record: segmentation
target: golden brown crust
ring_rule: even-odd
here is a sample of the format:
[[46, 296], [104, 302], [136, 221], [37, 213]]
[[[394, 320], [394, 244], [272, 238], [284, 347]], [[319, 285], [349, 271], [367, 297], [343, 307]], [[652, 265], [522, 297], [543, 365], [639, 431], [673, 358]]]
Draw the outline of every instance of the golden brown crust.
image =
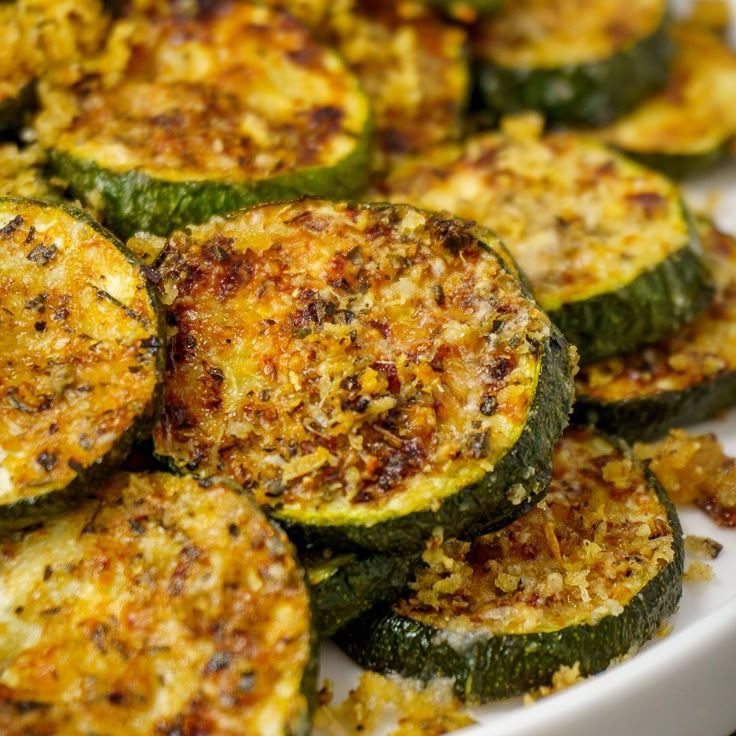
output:
[[480, 537], [471, 543], [452, 540], [430, 546], [424, 557], [429, 566], [421, 571], [414, 586], [415, 592], [396, 606], [399, 613], [451, 631], [479, 630], [496, 635], [554, 631], [583, 623], [594, 623], [603, 616], [619, 614], [627, 604], [674, 556], [673, 537], [666, 509], [646, 479], [642, 468], [605, 439], [594, 435], [588, 430], [568, 430], [558, 443], [553, 460], [553, 476], [548, 495], [543, 503], [499, 532]]
[[215, 483], [204, 489], [195, 480], [162, 474], [146, 476], [116, 475], [96, 499], [39, 528], [6, 538], [0, 546], [3, 636], [0, 672], [0, 729], [6, 736], [95, 733], [122, 736], [180, 733], [184, 736], [245, 733], [302, 733], [307, 711], [300, 680], [311, 655], [308, 600], [304, 582], [285, 537], [274, 530], [259, 511], [232, 488]]
[[157, 451], [202, 474], [227, 472], [252, 491], [258, 501], [285, 514], [322, 523], [400, 515], [427, 506], [487, 474], [519, 437], [535, 392], [541, 361], [540, 345], [549, 333], [548, 319], [522, 292], [519, 283], [461, 222], [407, 208], [357, 206], [309, 201], [262, 207], [172, 236], [161, 267], [172, 330], [163, 416], [153, 432]]
[[599, 402], [613, 402], [672, 391], [682, 391], [691, 386], [714, 381], [736, 369], [736, 240], [709, 224], [701, 223], [700, 230], [704, 251], [717, 283], [717, 294], [712, 304], [705, 313], [670, 337], [639, 352], [596, 362], [583, 367], [576, 377], [576, 392]]
[[592, 6], [585, 0], [516, 0], [507, 3], [497, 15], [479, 23], [474, 33], [473, 45], [477, 54], [500, 65], [515, 68], [552, 68], [604, 59], [654, 33], [662, 21], [666, 4], [659, 0], [638, 0], [624, 4], [615, 0], [605, 0]]
[[[354, 78], [334, 53], [320, 46], [301, 25], [286, 14], [246, 3], [226, 2], [202, 17], [175, 16], [152, 20], [137, 15], [118, 29], [118, 42], [123, 44], [126, 63], [113, 82], [90, 77], [66, 93], [66, 103], [75, 111], [68, 120], [58, 119], [59, 130], [42, 121], [39, 127], [48, 146], [97, 163], [110, 171], [140, 170], [148, 175], [173, 181], [229, 178], [236, 181], [272, 177], [300, 168], [334, 165], [353, 150], [367, 123], [365, 103]], [[55, 111], [46, 109], [45, 118], [53, 118]]]
[[142, 268], [96, 227], [64, 209], [23, 200], [1, 200], [0, 205], [0, 430], [0, 502], [8, 503], [66, 487], [82, 471], [100, 461], [140, 417], [150, 415], [159, 374], [158, 361], [160, 346], [157, 312]]

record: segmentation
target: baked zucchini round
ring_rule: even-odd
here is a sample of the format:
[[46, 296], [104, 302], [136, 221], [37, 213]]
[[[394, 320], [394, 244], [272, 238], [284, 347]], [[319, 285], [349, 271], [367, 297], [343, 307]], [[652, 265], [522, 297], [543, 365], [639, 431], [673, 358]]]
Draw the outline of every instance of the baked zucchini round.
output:
[[481, 98], [487, 107], [501, 114], [532, 110], [540, 111], [550, 123], [581, 123], [598, 125], [611, 121], [643, 100], [666, 81], [673, 52], [667, 29], [667, 0], [637, 0], [627, 3], [611, 0], [592, 4], [583, 0], [517, 0], [506, 4], [500, 13], [477, 24], [473, 32], [472, 46]]
[[706, 312], [671, 336], [639, 352], [610, 358], [585, 366], [576, 377], [577, 400], [574, 407], [573, 420], [578, 423], [590, 423], [631, 440], [647, 440], [665, 434], [669, 429], [701, 421], [736, 403], [736, 240], [720, 231], [709, 221], [699, 221], [702, 242], [717, 283], [716, 298]]
[[7, 736], [35, 734], [239, 734], [308, 735], [316, 692], [317, 649], [310, 625], [310, 605], [307, 585], [287, 540], [242, 493], [223, 483], [200, 484], [193, 479], [165, 474], [138, 475], [118, 474], [92, 497], [70, 512], [1, 539], [3, 566], [1, 615], [5, 632], [0, 645], [0, 730]]
[[676, 185], [662, 175], [638, 165], [597, 142], [569, 132], [536, 136], [532, 125], [507, 122], [510, 133], [492, 132], [471, 137], [462, 144], [443, 146], [396, 167], [372, 195], [376, 199], [404, 202], [432, 210], [445, 210], [490, 228], [501, 238], [528, 278], [534, 296], [570, 342], [577, 346], [583, 363], [625, 351], [668, 335], [704, 309], [713, 296], [712, 279]]
[[520, 694], [551, 683], [552, 677], [562, 666], [578, 666], [582, 675], [595, 673], [643, 644], [676, 609], [681, 595], [683, 555], [681, 530], [673, 507], [653, 477], [619, 444], [585, 429], [565, 432], [555, 451], [551, 489], [544, 503], [500, 531], [466, 542], [450, 539], [430, 545], [411, 591], [387, 611], [372, 611], [341, 630], [336, 641], [365, 668], [426, 680], [443, 676], [452, 679], [457, 696], [475, 704]]
[[339, 198], [353, 196], [363, 188], [369, 170], [371, 129], [369, 105], [354, 76], [334, 52], [317, 44], [303, 26], [286, 14], [248, 3], [223, 2], [193, 18], [187, 15], [148, 19], [139, 15], [126, 21], [134, 27], [128, 62], [113, 84], [100, 73], [48, 100], [74, 113], [60, 116], [47, 108], [39, 124], [42, 143], [49, 148], [49, 166], [67, 184], [71, 193], [91, 205], [109, 227], [124, 238], [140, 230], [166, 235], [175, 228], [205, 221], [215, 214], [262, 202], [288, 199], [307, 194]]
[[170, 330], [163, 413], [153, 432], [156, 452], [177, 467], [205, 476], [224, 473], [238, 481], [285, 527], [300, 547], [360, 548], [394, 553], [419, 548], [438, 524], [458, 535], [501, 525], [524, 512], [546, 492], [552, 447], [568, 418], [573, 360], [569, 347], [494, 249], [494, 235], [463, 222], [403, 206], [375, 206], [307, 200], [257, 207], [172, 235], [160, 258], [159, 270]]
[[683, 177], [698, 173], [711, 167], [727, 154], [728, 145], [736, 134], [736, 112], [732, 103], [736, 94], [736, 55], [725, 40], [713, 34], [683, 25], [676, 25], [672, 30], [676, 51], [673, 65], [668, 82], [663, 89], [643, 102], [629, 113], [598, 133], [602, 139], [642, 161], [673, 176]]
[[141, 264], [113, 237], [83, 213], [66, 206], [25, 199], [0, 199], [0, 527], [26, 523], [57, 504], [66, 502], [105, 475], [126, 457], [132, 443], [149, 432], [156, 407], [163, 360], [163, 341], [157, 301]]

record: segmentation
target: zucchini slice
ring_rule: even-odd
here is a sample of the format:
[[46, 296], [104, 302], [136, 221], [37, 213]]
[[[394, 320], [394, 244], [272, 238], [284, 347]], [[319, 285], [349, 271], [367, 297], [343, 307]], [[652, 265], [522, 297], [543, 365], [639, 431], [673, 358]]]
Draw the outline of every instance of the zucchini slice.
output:
[[182, 14], [149, 20], [140, 15], [125, 21], [134, 28], [128, 61], [115, 82], [105, 82], [105, 75], [94, 75], [50, 100], [73, 111], [73, 115], [59, 116], [46, 106], [39, 123], [42, 143], [49, 148], [49, 167], [68, 184], [71, 194], [92, 205], [110, 228], [125, 238], [140, 230], [166, 235], [174, 229], [207, 220], [211, 215], [266, 201], [279, 201], [307, 194], [334, 197], [351, 197], [362, 189], [369, 171], [371, 129], [369, 105], [354, 76], [334, 52], [317, 44], [303, 26], [284, 13], [247, 3], [223, 2], [193, 18]]
[[585, 366], [576, 377], [577, 400], [574, 409], [573, 420], [579, 423], [590, 423], [631, 440], [651, 439], [664, 434], [672, 428], [701, 421], [736, 403], [736, 239], [718, 230], [711, 222], [700, 220], [699, 225], [704, 249], [717, 283], [716, 299], [705, 313], [673, 335], [639, 352], [611, 358]]
[[528, 278], [533, 294], [570, 342], [577, 346], [583, 363], [631, 349], [667, 335], [702, 311], [713, 296], [712, 278], [704, 262], [696, 233], [692, 230], [678, 188], [663, 176], [640, 166], [592, 140], [568, 132], [536, 137], [524, 126], [513, 127], [509, 121], [509, 134], [493, 132], [471, 137], [463, 145], [446, 145], [395, 168], [372, 196], [378, 199], [408, 203], [432, 210], [446, 210], [492, 229], [504, 242]]
[[194, 479], [163, 474], [117, 474], [93, 497], [73, 511], [3, 538], [0, 544], [3, 565], [1, 613], [5, 631], [0, 648], [0, 731], [8, 736], [35, 734], [242, 734], [307, 735], [316, 691], [317, 642], [311, 631], [308, 588], [288, 541], [243, 494], [222, 483], [198, 484]]
[[141, 264], [117, 241], [79, 210], [34, 200], [2, 198], [0, 208], [0, 526], [26, 523], [38, 514], [72, 498], [124, 459], [132, 443], [151, 429], [163, 362], [163, 337], [159, 325], [157, 302]]
[[330, 550], [311, 550], [301, 556], [310, 583], [316, 631], [323, 636], [331, 636], [350, 621], [377, 605], [391, 603], [403, 593], [421, 561], [420, 553], [405, 555], [358, 555], [354, 553], [335, 554]]
[[499, 14], [477, 24], [473, 32], [472, 46], [481, 97], [487, 107], [502, 114], [531, 110], [541, 111], [550, 123], [581, 123], [599, 125], [610, 121], [631, 109], [666, 82], [673, 52], [671, 41], [667, 32], [667, 0], [637, 0], [623, 4], [617, 0], [605, 0], [592, 5], [584, 0], [517, 0], [507, 4]]
[[359, 548], [395, 553], [420, 548], [438, 524], [460, 535], [500, 525], [522, 513], [546, 492], [552, 446], [568, 419], [573, 356], [567, 344], [494, 251], [495, 236], [466, 223], [404, 206], [373, 206], [306, 200], [289, 204], [260, 206], [171, 235], [158, 267], [171, 330], [163, 412], [153, 434], [157, 454], [198, 475], [223, 474], [235, 478], [286, 528], [299, 547]]
[[338, 643], [365, 668], [426, 680], [439, 677], [452, 678], [457, 696], [474, 704], [516, 695], [551, 683], [552, 675], [562, 667], [578, 664], [583, 676], [601, 670], [653, 637], [662, 621], [675, 611], [682, 591], [682, 535], [674, 508], [652, 476], [616, 443], [585, 429], [565, 432], [555, 451], [551, 488], [545, 502], [504, 529], [467, 543], [451, 539], [429, 546], [411, 593], [385, 611], [373, 612], [348, 625], [338, 636]]
[[467, 31], [442, 19], [437, 13], [416, 3], [397, 3], [392, 0], [356, 0], [334, 3], [270, 0], [284, 6], [305, 22], [317, 37], [336, 48], [359, 79], [371, 103], [375, 125], [377, 154], [372, 167], [380, 172], [399, 156], [418, 152], [432, 145], [460, 138], [469, 93], [470, 77], [467, 49]]
[[626, 115], [599, 132], [600, 138], [646, 163], [676, 177], [688, 176], [709, 168], [727, 154], [728, 145], [736, 133], [736, 114], [733, 103], [736, 93], [736, 55], [725, 40], [707, 32], [683, 25], [672, 28], [676, 51], [672, 72], [665, 87]]

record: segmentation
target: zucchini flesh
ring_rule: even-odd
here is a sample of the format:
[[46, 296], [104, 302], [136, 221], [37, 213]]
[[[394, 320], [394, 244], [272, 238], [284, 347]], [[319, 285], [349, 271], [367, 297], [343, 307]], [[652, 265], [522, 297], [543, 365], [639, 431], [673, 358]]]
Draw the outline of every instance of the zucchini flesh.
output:
[[675, 511], [663, 491], [623, 447], [587, 429], [566, 431], [555, 450], [551, 488], [544, 503], [500, 531], [466, 543], [451, 539], [429, 545], [412, 591], [387, 610], [371, 612], [339, 632], [338, 643], [365, 668], [427, 680], [437, 677], [452, 677], [457, 695], [472, 704], [515, 695], [548, 684], [561, 666], [579, 664], [583, 676], [601, 670], [654, 635], [660, 623], [675, 611], [682, 591], [682, 537]]
[[[55, 106], [62, 104], [75, 112], [71, 119], [61, 118], [47, 105], [38, 125], [52, 171], [68, 183], [71, 193], [92, 205], [110, 228], [126, 238], [140, 229], [165, 235], [175, 228], [207, 220], [212, 215], [256, 203], [289, 199], [306, 194], [351, 197], [363, 187], [369, 167], [371, 125], [368, 103], [354, 76], [334, 52], [317, 44], [305, 28], [284, 13], [246, 3], [224, 2], [194, 18], [186, 15], [149, 19], [139, 15], [125, 21], [134, 28], [135, 47], [116, 84], [102, 84], [102, 74], [48, 99]], [[111, 43], [121, 41], [114, 34]]]
[[639, 352], [610, 358], [584, 367], [576, 377], [577, 398], [572, 419], [579, 423], [591, 423], [628, 439], [650, 439], [664, 434], [672, 428], [704, 420], [736, 402], [736, 239], [718, 230], [711, 222], [701, 220], [698, 225], [704, 250], [717, 284], [716, 297], [706, 312], [671, 336]]
[[140, 263], [117, 241], [79, 210], [34, 200], [0, 198], [0, 454], [0, 503], [2, 507], [2, 525], [24, 522], [52, 503], [83, 488], [125, 457], [132, 442], [148, 433], [152, 423], [163, 359], [163, 339], [159, 326], [157, 302]]
[[599, 132], [602, 139], [650, 165], [676, 176], [687, 176], [710, 167], [727, 153], [727, 145], [736, 133], [736, 115], [732, 102], [736, 93], [736, 56], [725, 41], [712, 34], [679, 24], [672, 29], [676, 52], [669, 79], [665, 87], [626, 115]]
[[380, 199], [404, 202], [474, 220], [494, 231], [504, 242], [528, 278], [533, 294], [568, 339], [577, 346], [583, 363], [621, 352], [667, 335], [703, 309], [712, 297], [712, 278], [706, 266], [676, 185], [658, 173], [645, 169], [595, 141], [568, 132], [535, 137], [534, 132], [518, 126], [507, 133], [492, 132], [471, 137], [462, 145], [446, 145], [395, 168], [371, 196]]
[[172, 328], [163, 412], [153, 434], [157, 454], [203, 476], [219, 472], [233, 477], [281, 522], [299, 543], [343, 549], [351, 545], [384, 552], [418, 548], [438, 523], [461, 531], [502, 522], [523, 512], [534, 497], [544, 493], [552, 444], [567, 421], [572, 364], [567, 345], [493, 249], [495, 236], [465, 223], [407, 207], [358, 205], [307, 200], [255, 208], [171, 236], [158, 265]]
[[582, 123], [600, 125], [616, 118], [647, 97], [665, 82], [672, 57], [672, 45], [667, 30], [667, 0], [644, 0], [623, 4], [614, 0], [598, 1], [594, 7], [582, 0], [519, 0], [507, 4], [499, 14], [479, 23], [474, 30], [472, 44], [481, 98], [487, 107], [502, 114], [537, 109], [552, 123]]
[[315, 649], [311, 631], [308, 590], [288, 542], [247, 498], [229, 486], [215, 482], [204, 487], [192, 479], [164, 474], [141, 475], [117, 474], [95, 496], [68, 513], [2, 539], [2, 617], [7, 635], [3, 637], [0, 671], [0, 729], [5, 735], [94, 733], [115, 736], [161, 733], [201, 734], [230, 733], [308, 734], [315, 689]]

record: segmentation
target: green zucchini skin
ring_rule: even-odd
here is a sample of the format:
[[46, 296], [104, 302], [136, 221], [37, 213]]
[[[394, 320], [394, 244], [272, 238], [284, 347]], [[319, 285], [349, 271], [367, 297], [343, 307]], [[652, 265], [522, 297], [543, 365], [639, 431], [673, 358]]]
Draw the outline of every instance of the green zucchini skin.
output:
[[661, 152], [643, 153], [621, 149], [623, 153], [646, 166], [660, 171], [670, 177], [676, 179], [686, 179], [710, 171], [729, 156], [729, 146], [725, 143], [710, 150], [697, 153], [671, 153]]
[[561, 309], [549, 311], [550, 316], [570, 342], [578, 346], [581, 364], [586, 364], [609, 356], [631, 351], [644, 344], [654, 342], [674, 332], [704, 310], [712, 301], [715, 292], [711, 272], [702, 255], [700, 238], [690, 222], [690, 240], [686, 245], [653, 268], [642, 273], [629, 283], [612, 292], [594, 296], [585, 300], [568, 302]]
[[351, 153], [334, 166], [307, 169], [265, 179], [239, 182], [221, 180], [173, 182], [155, 178], [139, 171], [113, 172], [94, 162], [79, 159], [68, 153], [53, 149], [48, 151], [48, 169], [67, 183], [69, 194], [89, 203], [90, 192], [96, 193], [93, 205], [108, 228], [125, 240], [141, 230], [156, 235], [167, 235], [174, 230], [209, 220], [212, 216], [267, 202], [287, 201], [303, 196], [322, 196], [335, 199], [348, 199], [357, 195], [366, 185], [373, 152], [373, 132], [370, 124]]
[[[354, 621], [338, 633], [335, 641], [364, 668], [427, 680], [439, 677], [452, 678], [455, 692], [464, 701], [475, 704], [522, 694], [550, 682], [554, 673], [563, 665], [579, 664], [581, 675], [589, 675], [604, 669], [616, 658], [623, 656], [652, 637], [664, 619], [676, 610], [682, 593], [683, 549], [682, 531], [674, 507], [652, 473], [645, 471], [649, 482], [666, 508], [673, 534], [674, 558], [632, 598], [619, 615], [607, 615], [594, 624], [581, 624], [550, 632], [489, 636], [481, 632], [464, 635], [455, 631], [449, 635], [434, 627], [392, 611], [374, 610]], [[623, 446], [621, 442], [614, 439], [613, 444]]]
[[586, 368], [577, 377], [577, 396], [571, 421], [576, 424], [590, 424], [631, 441], [648, 441], [664, 435], [670, 429], [704, 420], [736, 402], [736, 366], [731, 356], [734, 337], [732, 329], [736, 256], [736, 241], [705, 220], [698, 220], [706, 257], [717, 280], [717, 292], [714, 301], [703, 315], [671, 336], [652, 346], [650, 350], [621, 356]]
[[704, 421], [736, 402], [736, 371], [730, 371], [726, 374], [704, 383], [692, 385], [682, 391], [669, 391], [613, 402], [601, 403], [585, 395], [578, 395], [570, 422], [578, 425], [586, 424], [598, 427], [603, 431], [616, 434], [629, 441], [649, 441], [662, 437], [671, 429]]
[[[407, 555], [382, 555], [362, 556], [350, 555], [335, 560], [334, 571], [323, 579], [314, 580], [311, 585], [312, 602], [315, 628], [320, 635], [329, 637], [358, 616], [377, 605], [390, 603], [402, 593], [421, 561], [419, 553]], [[314, 568], [314, 556], [307, 555], [301, 557], [309, 578]]]
[[[57, 211], [92, 230], [120, 252], [125, 261], [141, 272], [143, 285], [147, 299], [150, 303], [154, 322], [149, 326], [150, 336], [145, 348], [155, 377], [155, 384], [145, 408], [119, 434], [106, 452], [95, 457], [92, 463], [75, 468], [76, 475], [70, 483], [53, 488], [47, 492], [22, 496], [13, 501], [0, 506], [0, 532], [20, 529], [70, 509], [109, 478], [111, 472], [123, 464], [134, 446], [150, 437], [151, 431], [161, 409], [163, 397], [163, 386], [160, 379], [163, 373], [165, 337], [164, 315], [153, 283], [142, 264], [130, 250], [110, 232], [85, 212], [65, 203], [26, 198], [2, 197], [0, 204], [21, 209], [25, 207], [50, 212]], [[48, 421], [42, 416], [38, 421]]]
[[[498, 529], [524, 514], [545, 497], [551, 475], [551, 457], [556, 441], [568, 422], [572, 401], [569, 378], [575, 359], [566, 340], [554, 326], [551, 335], [541, 347], [544, 355], [536, 393], [521, 436], [491, 472], [479, 481], [444, 499], [436, 510], [423, 510], [377, 523], [372, 526], [344, 524], [339, 526], [293, 523], [282, 517], [275, 517], [299, 548], [317, 546], [348, 550], [364, 549], [391, 553], [421, 549], [434, 530], [441, 526], [447, 535], [467, 538]], [[528, 493], [520, 504], [508, 495], [509, 489], [519, 483]]]
[[557, 68], [510, 68], [496, 64], [476, 53], [475, 66], [479, 97], [487, 108], [501, 114], [507, 114], [530, 110], [541, 111], [549, 124], [577, 124], [602, 125], [629, 111], [666, 81], [674, 53], [674, 48], [667, 31], [666, 18], [654, 33], [605, 59]]

